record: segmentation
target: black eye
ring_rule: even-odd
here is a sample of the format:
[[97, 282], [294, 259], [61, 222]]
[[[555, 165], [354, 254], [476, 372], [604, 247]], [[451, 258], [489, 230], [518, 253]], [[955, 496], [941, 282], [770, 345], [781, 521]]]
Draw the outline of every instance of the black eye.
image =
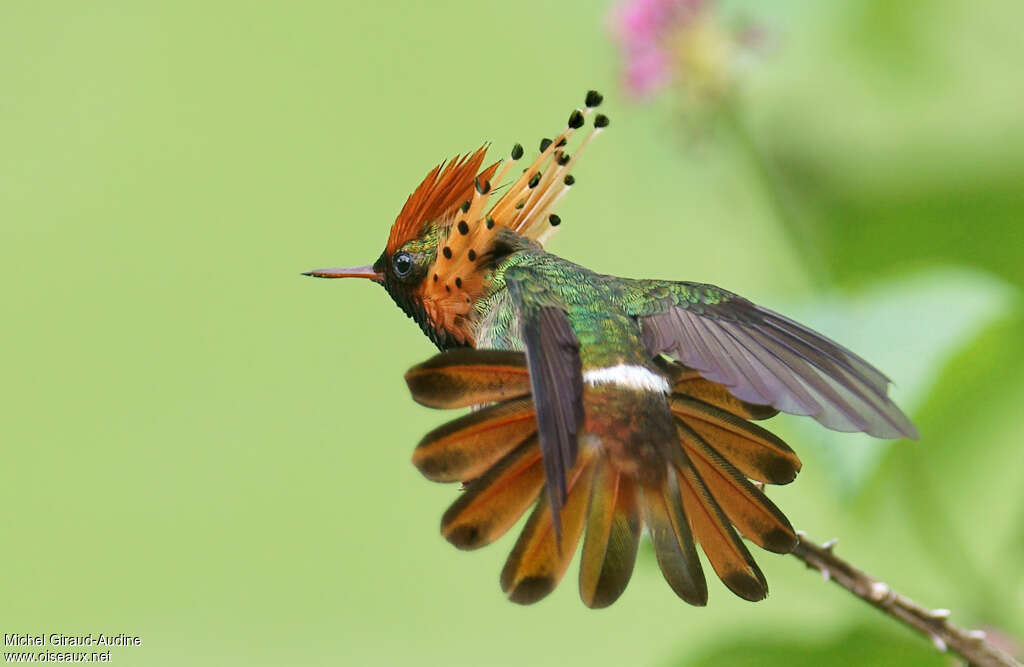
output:
[[409, 274], [413, 266], [413, 260], [410, 254], [405, 252], [401, 252], [394, 256], [392, 262], [395, 272], [398, 277], [404, 277]]

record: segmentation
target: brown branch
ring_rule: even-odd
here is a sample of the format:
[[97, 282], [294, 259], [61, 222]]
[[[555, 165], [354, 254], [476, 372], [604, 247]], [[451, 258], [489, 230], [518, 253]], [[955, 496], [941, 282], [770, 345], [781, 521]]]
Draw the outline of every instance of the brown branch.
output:
[[1020, 663], [1011, 656], [986, 640], [984, 632], [979, 630], [967, 630], [948, 622], [949, 609], [929, 609], [894, 591], [885, 583], [868, 575], [835, 555], [833, 551], [835, 539], [820, 546], [811, 542], [801, 533], [799, 542], [792, 555], [804, 562], [809, 568], [817, 570], [825, 577], [888, 615], [929, 638], [940, 651], [952, 651], [973, 665], [984, 667], [1022, 667]]

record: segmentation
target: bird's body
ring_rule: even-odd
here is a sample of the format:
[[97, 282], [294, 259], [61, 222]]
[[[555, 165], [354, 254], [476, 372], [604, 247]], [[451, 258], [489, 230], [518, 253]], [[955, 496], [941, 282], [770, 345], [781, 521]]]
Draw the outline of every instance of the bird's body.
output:
[[432, 480], [466, 482], [466, 490], [442, 519], [442, 533], [459, 548], [476, 548], [499, 538], [532, 505], [536, 505], [502, 574], [502, 587], [515, 602], [532, 602], [546, 595], [559, 581], [585, 528], [579, 590], [588, 606], [606, 606], [621, 594], [632, 572], [641, 526], [647, 526], [663, 573], [675, 592], [690, 603], [703, 604], [708, 594], [694, 543], [701, 544], [713, 569], [733, 592], [757, 601], [768, 592], [764, 579], [738, 534], [769, 550], [786, 554], [798, 540], [789, 522], [753, 482], [783, 484], [792, 481], [801, 466], [794, 452], [777, 438], [751, 422], [783, 411], [812, 416], [827, 427], [885, 437], [917, 436], [913, 426], [887, 396], [888, 379], [855, 354], [795, 322], [722, 289], [698, 283], [627, 279], [599, 274], [547, 252], [541, 244], [560, 223], [553, 206], [575, 181], [570, 171], [582, 147], [609, 122], [598, 114], [592, 131], [572, 158], [564, 146], [601, 97], [592, 92], [558, 138], [541, 142], [541, 154], [486, 213], [492, 178], [499, 180], [523, 153], [518, 144], [505, 164], [482, 168], [483, 150], [434, 170], [412, 195], [392, 229], [385, 251], [372, 267], [309, 272], [320, 277], [361, 276], [382, 283], [395, 301], [445, 353], [412, 369], [407, 376], [415, 400], [436, 407], [488, 406], [429, 433], [418, 446], [413, 462]]

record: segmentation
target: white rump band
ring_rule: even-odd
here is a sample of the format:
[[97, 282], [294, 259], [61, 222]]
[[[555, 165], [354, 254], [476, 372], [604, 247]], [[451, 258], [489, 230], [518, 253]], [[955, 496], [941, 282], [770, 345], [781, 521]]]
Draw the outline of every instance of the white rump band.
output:
[[642, 366], [622, 364], [613, 366], [589, 370], [583, 373], [583, 379], [585, 383], [594, 386], [602, 384], [614, 384], [626, 388], [645, 391], [655, 391], [668, 394], [670, 390], [669, 384], [665, 378]]

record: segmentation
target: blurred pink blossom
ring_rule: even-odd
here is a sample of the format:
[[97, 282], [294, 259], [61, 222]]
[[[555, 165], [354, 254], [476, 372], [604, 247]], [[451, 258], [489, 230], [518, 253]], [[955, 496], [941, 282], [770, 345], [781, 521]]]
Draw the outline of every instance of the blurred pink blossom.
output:
[[691, 109], [712, 109], [729, 97], [734, 88], [737, 72], [747, 64], [746, 52], [763, 51], [765, 34], [761, 27], [748, 21], [724, 20], [715, 0], [621, 0], [608, 12], [609, 27], [622, 52], [625, 85], [629, 93], [636, 98], [643, 100], [668, 87], [675, 87], [684, 97]]
[[677, 35], [691, 23], [708, 2], [704, 0], [625, 0], [612, 8], [610, 15], [611, 28], [624, 54], [626, 84], [629, 91], [638, 98], [646, 98], [671, 83], [676, 76], [673, 43]]

